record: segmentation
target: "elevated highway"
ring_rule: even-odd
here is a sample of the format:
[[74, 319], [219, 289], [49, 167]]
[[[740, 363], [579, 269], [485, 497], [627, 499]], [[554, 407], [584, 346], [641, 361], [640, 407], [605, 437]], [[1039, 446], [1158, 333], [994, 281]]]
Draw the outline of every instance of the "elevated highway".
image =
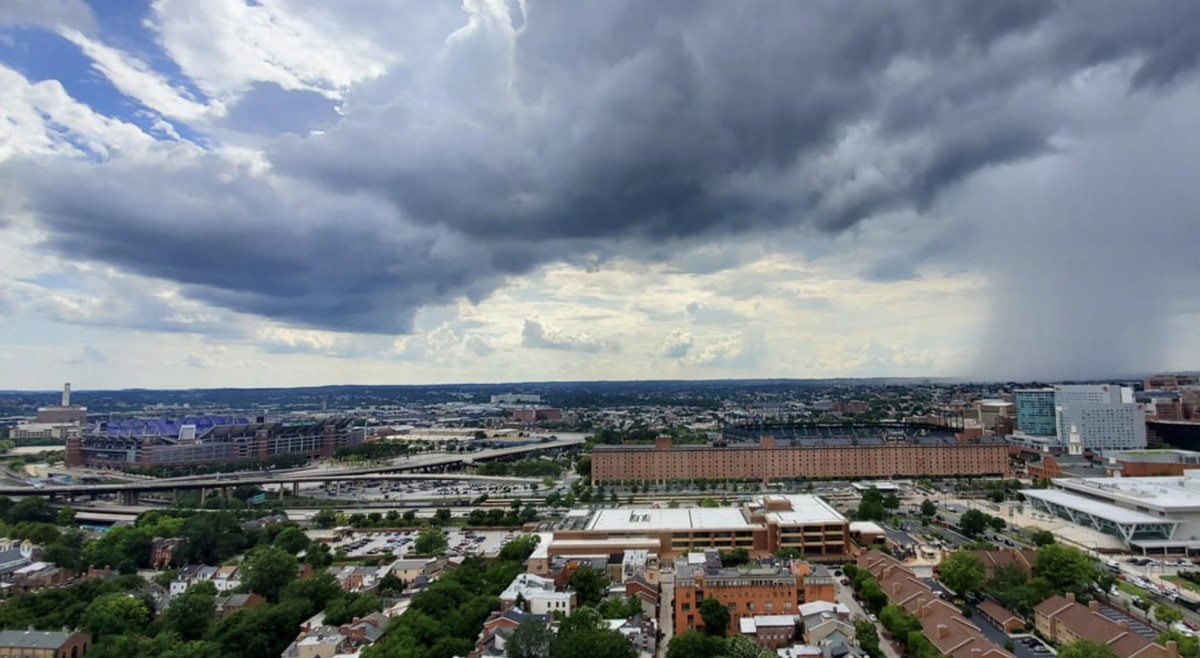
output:
[[507, 484], [527, 484], [540, 482], [540, 478], [485, 476], [459, 472], [451, 472], [483, 462], [545, 451], [575, 447], [583, 442], [584, 437], [580, 435], [527, 445], [488, 449], [467, 453], [423, 455], [393, 459], [386, 463], [350, 468], [311, 467], [280, 472], [262, 472], [155, 479], [115, 484], [29, 485], [0, 484], [0, 496], [45, 496], [53, 499], [118, 494], [125, 505], [136, 505], [139, 494], [155, 492], [201, 491], [203, 497], [211, 490], [227, 496], [230, 489], [242, 485], [279, 485], [281, 496], [286, 485], [291, 485], [293, 494], [297, 496], [301, 484], [339, 485], [345, 482], [391, 480], [467, 480]]

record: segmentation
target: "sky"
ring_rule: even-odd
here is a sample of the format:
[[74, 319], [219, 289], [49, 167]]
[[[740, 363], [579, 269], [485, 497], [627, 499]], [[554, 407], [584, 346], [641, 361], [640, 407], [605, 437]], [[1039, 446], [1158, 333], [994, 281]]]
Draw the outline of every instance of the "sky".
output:
[[1188, 0], [839, 1], [433, 0], [5, 0], [0, 3], [0, 389], [206, 387], [620, 379], [891, 377], [1052, 380], [1200, 368], [1200, 3]]

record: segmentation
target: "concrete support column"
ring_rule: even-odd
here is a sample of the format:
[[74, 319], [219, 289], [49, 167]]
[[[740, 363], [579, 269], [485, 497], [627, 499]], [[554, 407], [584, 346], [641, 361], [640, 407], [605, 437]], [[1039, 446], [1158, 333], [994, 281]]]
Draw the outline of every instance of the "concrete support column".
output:
[[293, 498], [298, 498], [300, 494], [300, 482], [292, 482], [292, 494]]

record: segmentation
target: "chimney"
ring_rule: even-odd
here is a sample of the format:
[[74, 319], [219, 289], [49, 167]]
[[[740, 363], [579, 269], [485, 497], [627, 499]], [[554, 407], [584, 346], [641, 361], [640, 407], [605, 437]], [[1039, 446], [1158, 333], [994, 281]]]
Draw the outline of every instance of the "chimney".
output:
[[1089, 601], [1088, 606], [1091, 611], [1096, 612], [1099, 610], [1099, 605], [1098, 601], [1093, 599], [1094, 600]]
[[1068, 592], [1065, 597], [1067, 601], [1071, 603], [1075, 603], [1076, 601], [1076, 597], [1074, 593], [1072, 592]]
[[69, 382], [64, 384], [61, 401], [61, 406], [70, 406], [70, 398], [71, 390]]
[[948, 627], [944, 624], [938, 624], [936, 627], [936, 639], [944, 639], [948, 634]]
[[901, 587], [901, 583], [892, 583], [892, 592], [893, 596], [899, 595]]

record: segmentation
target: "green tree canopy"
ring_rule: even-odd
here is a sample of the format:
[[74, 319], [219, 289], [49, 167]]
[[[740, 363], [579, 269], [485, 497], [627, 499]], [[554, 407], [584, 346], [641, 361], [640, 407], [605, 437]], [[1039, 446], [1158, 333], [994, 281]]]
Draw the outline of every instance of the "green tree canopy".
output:
[[1093, 560], [1080, 550], [1076, 548], [1059, 544], [1050, 544], [1039, 549], [1033, 569], [1035, 575], [1045, 579], [1052, 589], [1059, 591], [1081, 593], [1087, 590], [1097, 577], [1097, 567]]
[[96, 638], [103, 638], [109, 636], [140, 632], [149, 620], [148, 608], [141, 599], [122, 593], [114, 592], [97, 597], [87, 607], [82, 614], [81, 625]]
[[337, 515], [332, 509], [322, 509], [313, 515], [312, 522], [316, 527], [326, 529], [334, 527], [337, 522]]
[[418, 535], [413, 544], [413, 548], [416, 553], [423, 555], [441, 555], [448, 549], [448, 540], [446, 534], [439, 528], [429, 527], [421, 530]]
[[244, 586], [261, 595], [270, 602], [278, 601], [280, 592], [290, 583], [297, 578], [298, 562], [295, 556], [275, 546], [265, 546], [257, 549], [248, 555], [242, 569], [242, 581]]
[[294, 555], [307, 548], [311, 542], [309, 538], [298, 526], [287, 526], [276, 535], [273, 544]]
[[567, 585], [576, 592], [578, 605], [585, 606], [594, 606], [599, 604], [609, 586], [609, 580], [603, 573], [593, 569], [589, 566], [585, 565], [577, 568], [568, 576]]
[[173, 599], [163, 616], [163, 624], [166, 629], [175, 633], [184, 641], [198, 640], [206, 636], [214, 622], [215, 606], [213, 595], [195, 588], [192, 588]]
[[724, 642], [722, 638], [715, 637], [693, 630], [689, 630], [672, 638], [668, 646], [666, 658], [712, 658], [716, 656], [720, 656], [724, 648]]
[[961, 516], [959, 526], [962, 534], [968, 537], [974, 537], [984, 532], [988, 526], [988, 515], [977, 509], [970, 509]]
[[730, 621], [730, 614], [727, 606], [715, 598], [710, 596], [703, 601], [699, 607], [699, 612], [704, 624], [704, 632], [710, 636], [719, 637], [724, 637], [727, 633]]
[[927, 517], [932, 517], [936, 515], [938, 510], [937, 506], [934, 502], [927, 498], [922, 501], [920, 511], [922, 516]]
[[984, 564], [973, 552], [965, 550], [958, 550], [946, 557], [938, 566], [938, 570], [945, 585], [955, 592], [965, 595], [976, 593], [980, 590], [986, 576], [986, 570]]
[[1041, 529], [1036, 529], [1031, 534], [1031, 539], [1034, 544], [1039, 547], [1046, 546], [1057, 542], [1053, 533], [1047, 530]]
[[1160, 622], [1169, 627], [1174, 624], [1182, 621], [1183, 615], [1180, 610], [1172, 606], [1165, 604], [1160, 604], [1154, 608], [1154, 617]]
[[549, 658], [551, 644], [555, 638], [555, 635], [544, 622], [533, 619], [526, 619], [512, 632], [505, 646], [506, 656], [510, 658]]
[[1118, 658], [1117, 654], [1106, 644], [1085, 639], [1079, 639], [1060, 648], [1057, 654], [1058, 658]]

